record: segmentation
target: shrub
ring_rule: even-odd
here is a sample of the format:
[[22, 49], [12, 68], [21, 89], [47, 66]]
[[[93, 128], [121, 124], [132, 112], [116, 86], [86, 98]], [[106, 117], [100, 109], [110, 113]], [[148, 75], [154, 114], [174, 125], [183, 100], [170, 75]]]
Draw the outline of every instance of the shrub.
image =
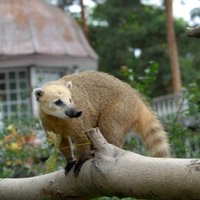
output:
[[0, 170], [1, 178], [6, 177], [25, 177], [34, 175], [39, 174], [43, 171], [44, 167], [43, 161], [48, 157], [48, 150], [46, 145], [42, 144], [42, 139], [38, 135], [39, 122], [33, 119], [28, 122], [24, 119], [19, 121], [14, 120], [11, 122], [6, 122], [3, 130], [0, 134], [0, 146], [1, 150], [0, 157]]
[[[198, 87], [195, 81], [190, 84], [185, 88], [185, 92], [181, 93], [181, 97], [180, 108], [176, 113], [169, 116], [165, 118], [160, 118], [168, 134], [169, 140], [171, 146], [171, 150], [173, 157], [192, 157], [192, 158], [200, 156], [200, 127], [199, 123], [200, 119], [200, 92]], [[153, 85], [156, 78], [158, 66], [153, 63], [144, 71], [144, 76], [138, 77], [131, 69], [127, 68], [122, 68], [122, 73], [125, 78], [129, 84], [141, 92], [149, 103], [151, 104], [151, 100], [148, 96], [151, 92], [152, 85]], [[141, 144], [140, 140], [133, 138], [129, 138], [125, 144], [125, 148], [131, 150], [145, 154], [144, 149]], [[187, 106], [184, 107], [186, 102]]]

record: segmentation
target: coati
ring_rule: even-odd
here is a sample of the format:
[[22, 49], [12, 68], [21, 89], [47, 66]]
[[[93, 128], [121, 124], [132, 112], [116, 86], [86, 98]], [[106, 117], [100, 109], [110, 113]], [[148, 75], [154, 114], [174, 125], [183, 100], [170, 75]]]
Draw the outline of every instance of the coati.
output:
[[[67, 173], [75, 164], [74, 172], [78, 173], [82, 164], [89, 158], [90, 146], [89, 142], [84, 132], [92, 128], [99, 127], [101, 132], [108, 142], [120, 147], [123, 145], [123, 138], [127, 132], [134, 130], [140, 137], [146, 147], [149, 155], [157, 157], [168, 157], [170, 154], [169, 146], [167, 137], [163, 127], [152, 110], [142, 99], [140, 95], [136, 90], [132, 88], [126, 83], [108, 74], [101, 72], [87, 71], [65, 76], [55, 81], [50, 82], [41, 87], [34, 90], [34, 93], [39, 104], [39, 115], [43, 126], [46, 131], [51, 131], [57, 134], [61, 134], [62, 138], [60, 149], [65, 156], [68, 162], [66, 169]], [[74, 160], [70, 147], [71, 140], [73, 140], [75, 147], [75, 154], [76, 160]]]

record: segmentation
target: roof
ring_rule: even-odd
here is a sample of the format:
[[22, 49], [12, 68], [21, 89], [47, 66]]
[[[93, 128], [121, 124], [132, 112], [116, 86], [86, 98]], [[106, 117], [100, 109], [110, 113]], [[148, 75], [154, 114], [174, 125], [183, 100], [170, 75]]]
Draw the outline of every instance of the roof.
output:
[[74, 57], [89, 57], [93, 59], [97, 59], [97, 55], [91, 47], [78, 24], [67, 14], [63, 12], [58, 8], [47, 3], [43, 0], [1, 0], [0, 3], [0, 57], [22, 55], [41, 54], [50, 55], [64, 55]]

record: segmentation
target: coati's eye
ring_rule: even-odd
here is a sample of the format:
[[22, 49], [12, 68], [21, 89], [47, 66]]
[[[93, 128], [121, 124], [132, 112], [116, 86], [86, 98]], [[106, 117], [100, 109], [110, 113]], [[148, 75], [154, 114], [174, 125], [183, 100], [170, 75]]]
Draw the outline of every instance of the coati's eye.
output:
[[58, 106], [64, 105], [63, 104], [63, 102], [59, 99], [55, 101], [54, 104]]
[[69, 102], [72, 103], [72, 99], [70, 98], [69, 97]]

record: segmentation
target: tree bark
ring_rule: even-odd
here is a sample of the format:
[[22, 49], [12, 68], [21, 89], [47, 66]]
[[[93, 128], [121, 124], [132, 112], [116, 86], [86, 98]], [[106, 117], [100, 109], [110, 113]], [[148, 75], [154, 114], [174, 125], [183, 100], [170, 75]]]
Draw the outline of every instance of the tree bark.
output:
[[81, 14], [81, 22], [83, 31], [85, 34], [86, 37], [88, 34], [88, 28], [86, 20], [85, 12], [85, 8], [84, 5], [83, 0], [80, 0]]
[[173, 1], [171, 0], [165, 0], [164, 3], [165, 3], [166, 17], [166, 26], [167, 40], [169, 56], [171, 69], [172, 81], [173, 93], [177, 94], [181, 89], [181, 77], [179, 64], [178, 57], [178, 52], [177, 47], [175, 34], [174, 30], [173, 19], [173, 7], [172, 5]]
[[108, 196], [131, 197], [147, 199], [154, 199], [171, 200], [175, 199], [184, 200], [195, 200], [200, 199], [200, 159], [184, 159], [162, 158], [155, 158], [142, 156], [128, 151], [123, 150], [108, 143], [103, 137], [97, 128], [91, 130], [86, 133], [92, 144], [94, 157], [83, 164], [80, 173], [77, 178], [74, 176], [73, 171], [70, 171], [66, 177], [64, 174], [64, 170], [62, 170], [52, 173], [35, 177], [14, 179], [15, 178], [0, 179], [0, 200], [30, 200], [35, 199], [39, 200], [50, 199], [54, 200], [73, 199], [88, 199], [91, 197]]

